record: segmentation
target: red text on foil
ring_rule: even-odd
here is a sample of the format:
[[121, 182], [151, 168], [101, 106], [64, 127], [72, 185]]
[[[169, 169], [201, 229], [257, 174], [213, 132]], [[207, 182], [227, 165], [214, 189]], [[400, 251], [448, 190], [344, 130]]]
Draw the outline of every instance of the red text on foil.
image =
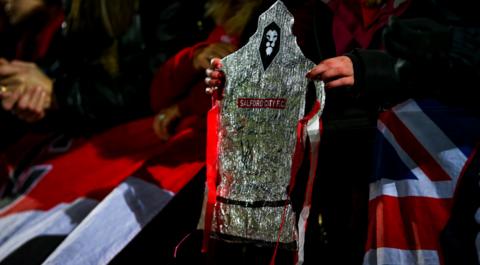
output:
[[287, 99], [283, 98], [238, 98], [237, 100], [237, 104], [238, 108], [261, 108], [280, 109], [285, 109], [286, 107]]

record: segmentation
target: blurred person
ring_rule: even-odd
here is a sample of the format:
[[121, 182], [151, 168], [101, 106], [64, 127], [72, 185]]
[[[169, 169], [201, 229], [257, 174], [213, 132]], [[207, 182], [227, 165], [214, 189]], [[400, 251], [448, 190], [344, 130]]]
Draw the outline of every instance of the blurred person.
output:
[[[13, 110], [15, 103], [23, 92], [29, 90], [28, 94], [33, 97], [36, 92], [38, 96], [45, 95], [38, 100], [42, 102], [28, 102], [28, 98], [23, 100], [18, 112], [21, 117], [30, 121], [39, 119], [43, 114], [44, 107], [48, 107], [48, 103], [43, 102], [51, 92], [48, 82], [40, 84], [33, 89], [22, 86], [19, 90], [15, 89], [20, 81], [9, 68], [11, 60], [21, 60], [29, 62], [35, 62], [42, 70], [50, 74], [57, 68], [56, 64], [61, 52], [62, 35], [61, 26], [64, 20], [64, 15], [61, 2], [53, 0], [39, 1], [34, 0], [14, 1], [1, 1], [4, 21], [0, 34], [1, 41], [0, 46], [0, 81], [2, 88], [0, 95], [2, 106], [0, 113], [1, 126], [4, 136], [0, 143], [0, 149], [12, 142], [31, 126], [19, 120]], [[25, 65], [16, 61], [14, 68], [22, 68], [21, 72], [34, 72], [32, 68], [26, 69]], [[39, 76], [40, 80], [46, 81], [47, 76]], [[22, 78], [28, 76], [22, 73]]]
[[171, 129], [172, 122], [181, 118], [193, 115], [204, 117], [210, 106], [210, 100], [204, 96], [203, 90], [202, 75], [209, 65], [211, 59], [215, 57], [223, 57], [235, 51], [239, 43], [239, 38], [256, 7], [260, 4], [260, 1], [253, 0], [251, 1], [211, 1], [207, 3], [206, 16], [211, 16], [217, 26], [205, 41], [183, 50], [168, 60], [166, 64], [160, 68], [155, 77], [152, 84], [151, 100], [153, 109], [158, 113], [153, 126], [158, 136], [162, 139], [167, 140]]
[[67, 5], [68, 13], [65, 30], [65, 50], [60, 61], [60, 68], [56, 75], [53, 90], [56, 110], [54, 118], [62, 123], [61, 128], [65, 131], [71, 132], [78, 131], [89, 133], [108, 128], [133, 119], [145, 116], [151, 113], [144, 103], [148, 101], [148, 90], [152, 71], [148, 62], [148, 55], [144, 53], [144, 45], [142, 41], [141, 26], [137, 13], [139, 2], [135, 0], [118, 1], [114, 4], [108, 1], [73, 0]]
[[[53, 139], [59, 135], [87, 137], [116, 125], [141, 117], [147, 116], [151, 111], [149, 106], [148, 91], [153, 70], [152, 65], [149, 61], [152, 56], [145, 52], [141, 36], [141, 27], [139, 18], [136, 14], [139, 2], [132, 0], [112, 3], [107, 1], [74, 0], [66, 3], [67, 17], [63, 29], [60, 48], [54, 51], [61, 53], [57, 58], [53, 58], [53, 69], [43, 68], [32, 61], [28, 62], [17, 60], [9, 61], [1, 59], [0, 70], [2, 89], [2, 108], [10, 111], [4, 111], [15, 121], [21, 120], [32, 124], [28, 129], [34, 128], [34, 133], [24, 136], [29, 130], [25, 129], [18, 133], [11, 125], [5, 132], [14, 132], [15, 138], [23, 137], [18, 145], [11, 139], [6, 139], [5, 144], [10, 146], [6, 154], [10, 168], [14, 168], [14, 175], [20, 174], [25, 166]], [[37, 135], [43, 135], [47, 137], [39, 140]], [[26, 61], [30, 58], [20, 58]]]
[[[8, 186], [0, 186], [0, 218], [13, 217], [19, 212], [49, 209], [57, 205], [72, 202], [79, 197], [100, 200], [127, 178], [143, 170], [147, 171], [145, 179], [167, 190], [170, 197], [179, 190], [202, 169], [203, 161], [197, 161], [196, 155], [204, 153], [188, 129], [172, 138], [171, 144], [160, 141], [154, 134], [150, 117], [125, 123], [150, 113], [148, 101], [149, 76], [154, 65], [160, 64], [163, 58], [176, 49], [180, 49], [180, 43], [157, 58], [144, 50], [146, 44], [142, 43], [139, 29], [141, 18], [125, 18], [136, 11], [136, 1], [74, 1], [67, 3], [67, 17], [65, 26], [64, 47], [65, 52], [59, 60], [60, 67], [44, 86], [52, 88], [51, 104], [43, 118], [39, 117], [35, 124], [49, 122], [51, 126], [45, 130], [54, 134], [36, 143], [27, 156], [16, 155], [20, 149], [24, 150], [23, 139], [12, 147], [6, 155], [2, 155], [1, 174], [12, 179]], [[0, 68], [17, 80], [17, 91], [31, 89], [44, 83], [44, 72], [33, 64], [21, 61], [11, 61]], [[30, 262], [42, 262], [61, 242], [48, 240], [50, 248], [43, 253], [35, 251], [43, 246], [33, 247], [34, 252], [20, 248], [18, 252], [11, 248], [0, 256], [13, 255], [27, 251]], [[25, 97], [32, 102], [41, 99], [21, 92], [13, 106], [15, 114], [19, 117], [19, 104]], [[166, 33], [174, 32], [171, 28], [165, 29], [160, 26], [159, 36], [169, 45], [177, 38]], [[127, 244], [129, 240], [111, 244], [106, 242], [93, 242], [119, 252], [118, 244]], [[10, 230], [9, 241], [14, 242], [22, 235]], [[196, 24], [198, 16], [183, 18], [183, 22]], [[189, 151], [190, 157], [178, 155], [175, 148]], [[23, 238], [27, 244], [38, 246], [35, 238]], [[202, 29], [198, 28], [198, 35], [193, 34], [185, 43], [202, 35]], [[134, 225], [141, 221], [141, 227], [147, 224], [142, 221], [133, 220]], [[171, 5], [188, 1], [169, 1]], [[128, 199], [141, 195], [134, 192]], [[65, 237], [65, 231], [61, 231], [59, 238]], [[100, 247], [94, 251], [105, 254]], [[184, 36], [187, 32], [179, 32], [178, 37]], [[46, 222], [35, 226], [52, 225]], [[70, 225], [74, 228], [80, 219]], [[52, 188], [56, 188], [55, 194], [50, 193]], [[165, 205], [156, 200], [155, 205]], [[108, 233], [109, 229], [105, 229], [99, 232]], [[114, 257], [108, 252], [108, 260]], [[154, 215], [149, 211], [141, 214]], [[156, 62], [149, 62], [152, 56]], [[154, 162], [146, 163], [151, 158]], [[134, 236], [129, 229], [129, 236]], [[179, 19], [176, 15], [172, 20]]]
[[[322, 62], [308, 73], [307, 77], [325, 80], [327, 89], [351, 87], [352, 91], [380, 103], [394, 104], [408, 97], [420, 97], [433, 96], [450, 103], [474, 107], [471, 97], [475, 92], [468, 85], [479, 77], [480, 54], [475, 47], [480, 43], [480, 26], [473, 24], [467, 24], [450, 20], [448, 25], [429, 18], [422, 18], [402, 19], [392, 18], [385, 30], [383, 35], [386, 51], [370, 50], [356, 50], [345, 55], [328, 59]], [[456, 87], [458, 93], [451, 93], [451, 87]], [[435, 78], [440, 76], [445, 78]]]
[[[145, 1], [127, 0], [112, 4], [106, 1], [73, 0], [66, 2], [65, 7], [68, 14], [65, 22], [62, 53], [56, 62], [57, 68], [53, 74], [48, 73], [53, 81], [52, 86], [46, 89], [49, 94], [49, 101], [54, 102], [51, 115], [62, 124], [61, 128], [68, 131], [94, 131], [104, 129], [123, 122], [148, 115], [150, 111], [148, 104], [148, 90], [154, 68], [162, 62], [162, 58], [174, 50], [164, 50], [162, 56], [151, 52], [162, 52], [157, 50], [147, 49], [142, 34], [148, 33], [141, 23], [143, 18], [139, 14], [139, 8], [145, 5]], [[159, 39], [156, 43], [174, 42], [182, 37], [191, 26], [178, 29], [178, 35], [170, 36], [171, 28], [158, 25], [157, 35]], [[30, 122], [42, 119], [44, 114], [34, 110]], [[6, 65], [11, 76], [20, 75], [20, 69]], [[185, 21], [184, 24], [192, 24], [198, 21], [194, 17]], [[163, 6], [173, 5], [180, 1], [173, 1]], [[38, 71], [30, 70], [34, 74], [39, 74]], [[184, 8], [174, 12], [184, 12]], [[190, 42], [199, 37], [192, 37]], [[176, 46], [177, 51], [182, 46]], [[16, 102], [14, 96], [11, 101]], [[165, 20], [158, 23], [167, 23]], [[161, 39], [168, 37], [168, 40]]]
[[[376, 118], [378, 113], [387, 115], [391, 107], [410, 98], [419, 100], [436, 99], [442, 104], [433, 104], [429, 109], [427, 101], [426, 111], [445, 119], [453, 119], [442, 125], [456, 126], [455, 131], [463, 137], [459, 144], [467, 150], [478, 137], [478, 127], [474, 122], [478, 117], [479, 109], [475, 97], [476, 93], [471, 84], [479, 79], [480, 55], [477, 48], [480, 43], [478, 21], [467, 14], [472, 10], [478, 9], [478, 3], [462, 3], [457, 5], [450, 1], [450, 5], [461, 7], [465, 12], [456, 13], [443, 1], [436, 1], [430, 10], [439, 11], [436, 15], [412, 18], [392, 18], [383, 33], [384, 46], [386, 51], [358, 49], [343, 56], [336, 57], [323, 61], [308, 74], [308, 78], [319, 78], [326, 81], [326, 88], [332, 91], [345, 91], [365, 102], [367, 106], [372, 106], [370, 113]], [[471, 264], [473, 244], [472, 236], [468, 236], [460, 227], [471, 228], [470, 234], [479, 233], [475, 227], [474, 208], [478, 203], [474, 195], [467, 204], [465, 197], [473, 194], [474, 187], [462, 189], [460, 185], [454, 196], [455, 203], [451, 215], [447, 206], [442, 211], [430, 214], [435, 220], [425, 226], [417, 226], [418, 231], [403, 234], [404, 238], [411, 239], [424, 232], [433, 242], [429, 249], [436, 249], [430, 257], [417, 257], [411, 262], [416, 264], [435, 257], [442, 263], [457, 264]], [[364, 263], [371, 264], [381, 263], [382, 250], [376, 250], [376, 246], [386, 244], [383, 240], [393, 240], [390, 236], [396, 232], [381, 230], [387, 227], [377, 222], [377, 226], [371, 226]], [[396, 214], [395, 210], [385, 205], [370, 209], [370, 224], [375, 224], [374, 218], [388, 218]], [[414, 246], [422, 247], [425, 242], [421, 237], [410, 241], [407, 252], [413, 253]], [[377, 157], [378, 161], [374, 161], [376, 170], [386, 167], [389, 160]], [[454, 168], [460, 161], [450, 158], [443, 161], [449, 165], [443, 167]], [[405, 230], [412, 225], [409, 214], [404, 212]], [[451, 216], [447, 226], [448, 230], [441, 239], [439, 231], [448, 223], [446, 217]], [[461, 124], [462, 118], [472, 121], [471, 125]], [[462, 180], [462, 176], [452, 175], [452, 184], [457, 176]], [[411, 209], [415, 211], [423, 211], [421, 206], [417, 205], [419, 209]], [[459, 238], [465, 239], [464, 244], [459, 244]], [[451, 127], [441, 127], [451, 133]], [[415, 110], [408, 117], [415, 117]], [[383, 232], [383, 237], [374, 232]], [[470, 172], [467, 182], [472, 180]], [[377, 199], [378, 203], [383, 203], [383, 199]], [[462, 195], [465, 190], [470, 195]], [[469, 211], [461, 211], [464, 206]], [[398, 211], [404, 211], [403, 206]], [[462, 202], [457, 201], [457, 196]]]

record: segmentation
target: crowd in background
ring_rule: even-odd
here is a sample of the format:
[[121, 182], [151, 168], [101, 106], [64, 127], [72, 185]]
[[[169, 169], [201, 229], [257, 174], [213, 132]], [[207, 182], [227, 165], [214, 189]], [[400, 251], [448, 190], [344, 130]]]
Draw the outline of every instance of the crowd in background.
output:
[[[137, 126], [136, 121], [147, 121], [142, 126], [151, 131], [147, 136], [139, 135], [143, 145], [163, 148], [162, 144], [170, 142], [173, 146], [151, 154], [175, 158], [177, 163], [205, 160], [206, 131], [206, 115], [211, 105], [211, 97], [205, 93], [205, 74], [212, 58], [222, 58], [244, 45], [256, 29], [258, 16], [275, 2], [271, 0], [201, 0], [191, 1], [115, 0], [1, 0], [0, 17], [0, 168], [0, 207], [21, 195], [13, 189], [18, 176], [38, 155], [42, 146], [61, 135], [88, 140], [122, 126]], [[480, 75], [480, 23], [477, 3], [466, 1], [430, 0], [361, 1], [347, 0], [286, 0], [285, 3], [295, 18], [293, 31], [304, 54], [318, 65], [306, 77], [322, 80], [326, 83], [327, 99], [323, 119], [324, 126], [320, 150], [318, 171], [308, 229], [305, 257], [308, 264], [362, 264], [367, 235], [368, 179], [372, 174], [374, 139], [378, 114], [408, 98], [432, 97], [454, 106], [460, 106], [477, 115], [479, 106], [476, 92]], [[187, 195], [185, 201], [193, 200], [197, 210], [185, 210], [186, 205], [178, 207], [185, 219], [198, 220], [201, 199]], [[188, 146], [176, 143], [176, 137], [188, 130], [193, 133]], [[204, 174], [198, 170], [191, 174], [200, 180], [193, 189], [202, 189]], [[236, 250], [226, 248], [217, 252], [226, 259], [231, 259]], [[121, 138], [115, 145], [133, 145], [130, 140]], [[293, 193], [293, 202], [302, 195]], [[81, 168], [83, 161], [76, 161]]]

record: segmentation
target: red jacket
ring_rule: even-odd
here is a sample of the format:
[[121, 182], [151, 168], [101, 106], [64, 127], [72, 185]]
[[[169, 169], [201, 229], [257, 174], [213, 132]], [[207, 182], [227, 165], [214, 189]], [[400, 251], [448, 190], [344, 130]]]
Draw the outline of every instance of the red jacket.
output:
[[157, 112], [174, 104], [178, 104], [180, 111], [184, 117], [193, 115], [204, 116], [211, 107], [211, 97], [205, 94], [205, 83], [204, 85], [205, 72], [194, 69], [193, 64], [194, 55], [197, 49], [204, 47], [217, 42], [227, 42], [238, 46], [238, 38], [227, 35], [222, 27], [217, 27], [211, 33], [209, 37], [205, 41], [184, 49], [171, 58], [157, 71], [152, 82], [151, 89], [151, 105], [153, 110]]

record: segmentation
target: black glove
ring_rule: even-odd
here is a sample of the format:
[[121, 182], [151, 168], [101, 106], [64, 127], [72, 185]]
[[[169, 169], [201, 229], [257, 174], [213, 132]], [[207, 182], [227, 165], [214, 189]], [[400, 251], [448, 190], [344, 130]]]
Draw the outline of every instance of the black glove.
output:
[[389, 22], [383, 33], [384, 44], [387, 51], [394, 56], [414, 62], [419, 63], [431, 63], [446, 62], [451, 45], [451, 33], [449, 27], [439, 24], [432, 20], [424, 18], [408, 19], [399, 19], [392, 16]]

